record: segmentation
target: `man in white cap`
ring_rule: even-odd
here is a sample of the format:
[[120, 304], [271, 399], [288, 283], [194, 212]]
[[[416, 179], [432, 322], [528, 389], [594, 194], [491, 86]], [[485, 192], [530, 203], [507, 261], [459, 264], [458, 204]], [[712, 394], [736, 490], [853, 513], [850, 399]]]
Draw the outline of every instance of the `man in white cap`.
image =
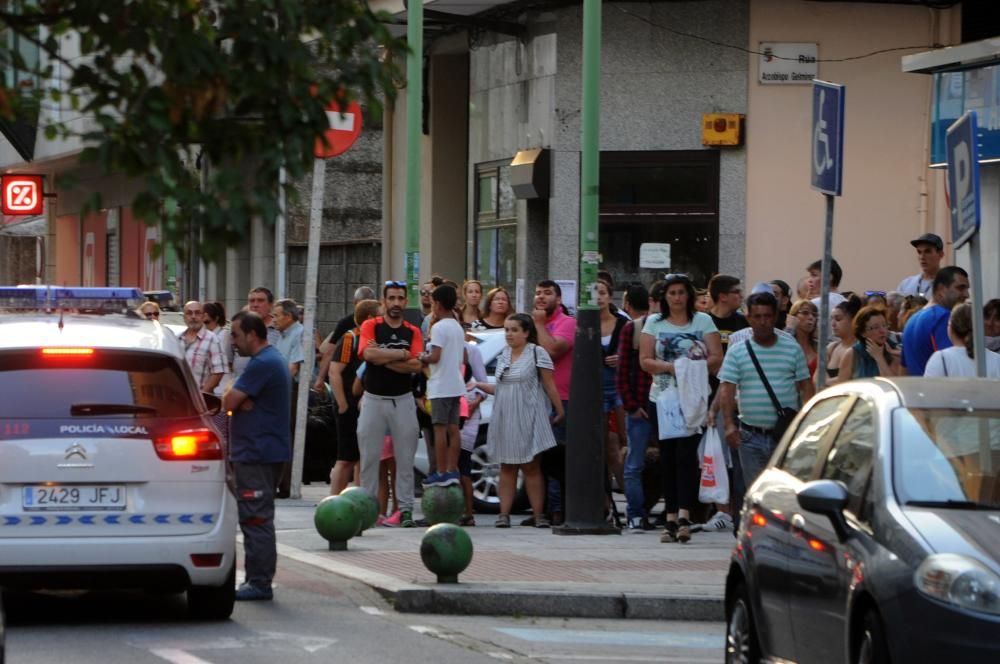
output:
[[916, 250], [921, 272], [903, 279], [896, 290], [905, 295], [922, 296], [930, 300], [933, 296], [933, 284], [944, 256], [944, 246], [941, 237], [932, 233], [926, 233], [909, 242]]

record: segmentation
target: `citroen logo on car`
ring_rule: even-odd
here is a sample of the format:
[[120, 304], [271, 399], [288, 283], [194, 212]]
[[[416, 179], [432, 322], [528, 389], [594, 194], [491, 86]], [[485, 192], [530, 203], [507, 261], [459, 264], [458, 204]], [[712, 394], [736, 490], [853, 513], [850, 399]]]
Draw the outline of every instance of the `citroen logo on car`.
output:
[[82, 460], [87, 460], [87, 452], [81, 443], [74, 443], [65, 450], [65, 459], [68, 460], [75, 456], [79, 456]]

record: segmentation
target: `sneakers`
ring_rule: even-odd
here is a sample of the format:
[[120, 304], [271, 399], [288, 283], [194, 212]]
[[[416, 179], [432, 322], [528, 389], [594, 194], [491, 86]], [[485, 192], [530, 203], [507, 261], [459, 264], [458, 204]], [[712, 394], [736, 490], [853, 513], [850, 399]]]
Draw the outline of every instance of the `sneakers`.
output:
[[510, 514], [499, 514], [495, 522], [494, 526], [497, 528], [510, 528]]
[[244, 582], [236, 591], [235, 598], [238, 601], [267, 601], [273, 599], [273, 592], [270, 587], [264, 588], [252, 585], [248, 582]]
[[710, 520], [699, 526], [693, 526], [691, 530], [699, 529], [705, 532], [723, 532], [733, 530], [733, 519], [728, 513], [722, 512], [717, 512]]
[[634, 517], [628, 520], [627, 532], [631, 534], [641, 534], [645, 532], [646, 528], [642, 517]]
[[461, 480], [460, 472], [456, 471], [440, 473], [438, 486], [451, 486], [460, 484]]
[[459, 520], [458, 525], [464, 527], [475, 527], [476, 523], [473, 515], [468, 514], [462, 516]]
[[387, 527], [398, 527], [401, 522], [401, 512], [398, 510], [388, 517], [381, 517], [381, 525]]
[[451, 472], [431, 473], [422, 483], [423, 487], [444, 486], [450, 486], [460, 484], [461, 479], [459, 471], [453, 471]]
[[416, 526], [416, 525], [412, 517], [412, 511], [406, 510], [401, 512], [400, 525], [403, 528], [412, 528]]

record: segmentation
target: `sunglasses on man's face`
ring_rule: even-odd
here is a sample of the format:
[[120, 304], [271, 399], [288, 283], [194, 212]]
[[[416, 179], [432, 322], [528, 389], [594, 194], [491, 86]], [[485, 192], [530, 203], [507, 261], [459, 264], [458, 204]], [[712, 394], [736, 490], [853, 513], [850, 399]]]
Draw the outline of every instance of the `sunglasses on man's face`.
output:
[[159, 317], [159, 312], [151, 311], [146, 311], [148, 312], [144, 312], [144, 316], [148, 319], [158, 319]]

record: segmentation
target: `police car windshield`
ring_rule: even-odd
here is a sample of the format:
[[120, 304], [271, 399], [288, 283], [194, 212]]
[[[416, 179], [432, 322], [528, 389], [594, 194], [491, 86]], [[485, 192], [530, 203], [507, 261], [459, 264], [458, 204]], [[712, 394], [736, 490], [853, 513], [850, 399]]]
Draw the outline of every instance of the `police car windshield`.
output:
[[152, 417], [190, 417], [199, 413], [177, 361], [171, 357], [126, 351], [98, 350], [90, 357], [43, 357], [37, 349], [0, 352], [0, 420], [5, 421], [40, 418], [61, 418], [100, 417], [138, 419]]

